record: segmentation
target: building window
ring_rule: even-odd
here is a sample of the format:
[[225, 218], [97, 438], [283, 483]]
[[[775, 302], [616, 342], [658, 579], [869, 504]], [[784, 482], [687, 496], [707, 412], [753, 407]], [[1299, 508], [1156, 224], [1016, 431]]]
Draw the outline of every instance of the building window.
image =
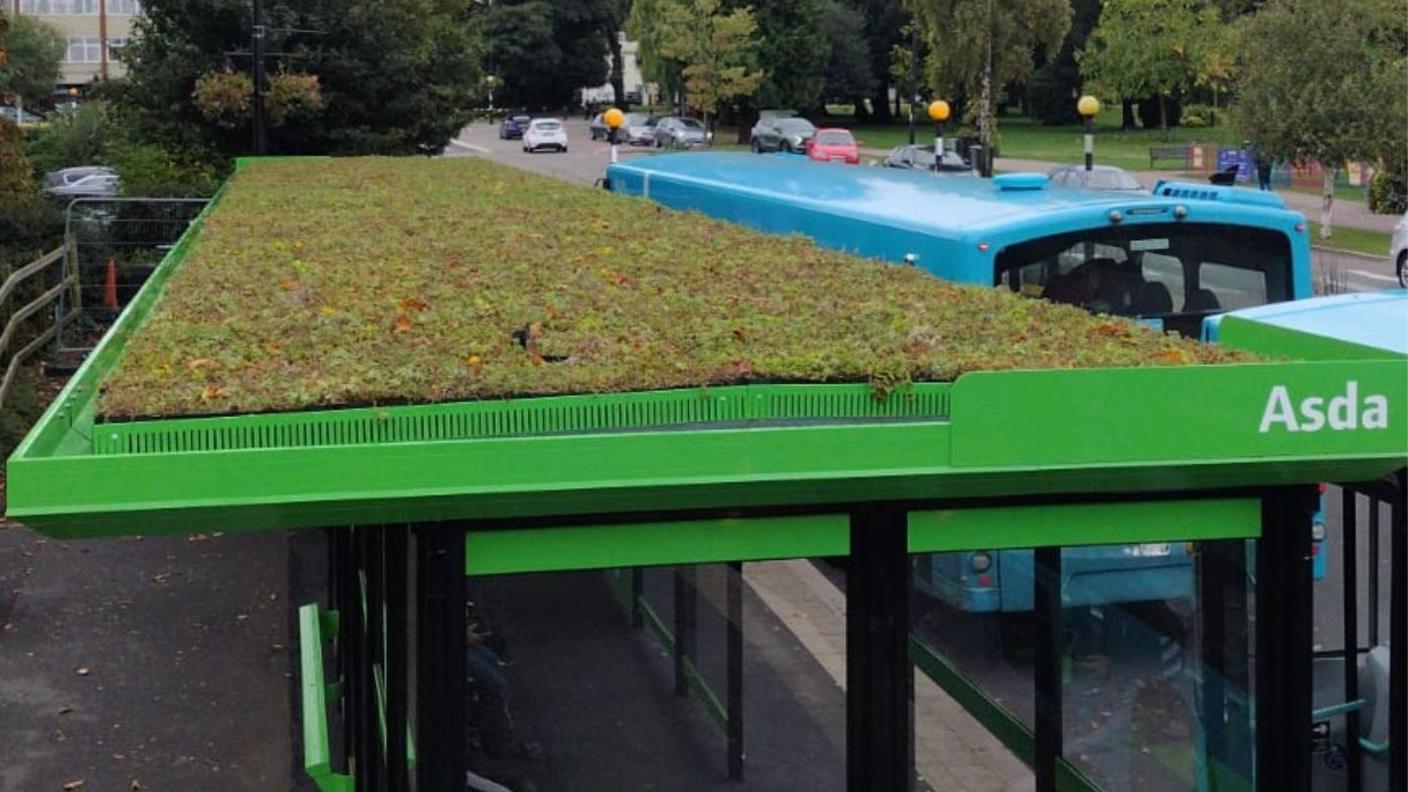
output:
[[111, 61], [120, 61], [122, 50], [127, 44], [129, 40], [127, 37], [112, 37], [107, 40], [108, 58]]
[[101, 59], [101, 40], [96, 37], [76, 37], [68, 39], [64, 62], [69, 63], [99, 63]]
[[98, 0], [20, 0], [20, 14], [51, 15], [94, 15], [98, 13]]
[[137, 15], [141, 13], [141, 7], [140, 0], [106, 0], [107, 13], [115, 15]]

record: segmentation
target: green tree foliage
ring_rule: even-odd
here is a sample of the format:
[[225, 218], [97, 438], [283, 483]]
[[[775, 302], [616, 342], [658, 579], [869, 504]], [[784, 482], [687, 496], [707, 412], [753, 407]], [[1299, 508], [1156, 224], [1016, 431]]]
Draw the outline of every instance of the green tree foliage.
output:
[[503, 104], [537, 108], [560, 108], [571, 104], [574, 91], [584, 86], [596, 86], [606, 81], [608, 45], [615, 35], [613, 28], [624, 15], [620, 0], [529, 0], [525, 2], [498, 0], [484, 12], [483, 29], [488, 67], [502, 85]]
[[1083, 83], [1075, 54], [1080, 51], [1098, 22], [1100, 14], [1100, 0], [1072, 0], [1073, 18], [1071, 29], [1057, 52], [1050, 53], [1046, 63], [1038, 68], [1026, 86], [1027, 111], [1030, 116], [1044, 124], [1053, 125], [1074, 123], [1079, 120], [1076, 111], [1076, 99], [1082, 91]]
[[0, 62], [0, 96], [17, 97], [22, 102], [27, 96], [31, 101], [50, 96], [60, 76], [60, 63], [65, 47], [58, 31], [47, 23], [27, 15], [22, 15], [7, 21], [8, 29], [4, 35], [4, 58]]
[[[269, 75], [292, 69], [318, 78], [320, 111], [270, 130], [270, 149], [280, 153], [406, 153], [439, 151], [464, 124], [481, 84], [479, 40], [472, 23], [473, 0], [399, 0], [393, 5], [373, 0], [269, 0], [265, 5], [266, 51], [286, 54], [270, 56], [266, 64]], [[123, 52], [129, 74], [117, 97], [132, 118], [139, 134], [172, 150], [214, 149], [226, 156], [247, 152], [251, 135], [247, 125], [224, 128], [208, 121], [191, 97], [200, 77], [228, 68], [248, 73], [251, 19], [248, 0], [148, 0], [135, 24], [135, 36]], [[289, 29], [321, 31], [314, 35]]]
[[682, 73], [683, 65], [677, 60], [664, 54], [671, 40], [681, 33], [672, 26], [680, 16], [673, 13], [673, 8], [679, 4], [679, 0], [633, 0], [626, 18], [624, 30], [629, 38], [637, 43], [637, 55], [643, 78], [657, 85], [663, 96], [673, 97], [683, 84]]
[[1221, 20], [1217, 7], [1198, 0], [1106, 0], [1097, 27], [1077, 57], [1089, 87], [1108, 99], [1119, 100], [1151, 96], [1158, 97], [1160, 127], [1166, 134], [1168, 126], [1167, 97], [1172, 93], [1186, 91], [1206, 72], [1220, 38]]
[[1408, 69], [1408, 21], [1401, 0], [1343, 0], [1329, 4], [1313, 0], [1270, 0], [1256, 13], [1244, 18], [1240, 27], [1239, 96], [1235, 111], [1242, 132], [1265, 154], [1279, 161], [1320, 162], [1324, 173], [1320, 235], [1327, 238], [1332, 232], [1333, 186], [1336, 170], [1349, 162], [1369, 161], [1399, 173], [1408, 172], [1408, 95], [1404, 82]]
[[682, 64], [681, 74], [690, 103], [702, 111], [706, 122], [726, 103], [754, 95], [764, 78], [764, 73], [750, 67], [758, 43], [755, 34], [757, 24], [750, 9], [722, 10], [719, 0], [678, 0], [665, 11], [671, 18], [667, 24], [676, 33], [665, 42], [662, 54]]
[[[851, 0], [851, 4], [861, 7], [865, 21], [864, 33], [870, 56], [870, 70], [873, 77], [871, 97], [871, 103], [877, 120], [889, 120], [893, 114], [888, 104], [888, 92], [891, 86], [907, 85], [907, 77], [897, 82], [892, 79], [892, 54], [895, 46], [906, 45], [909, 40], [908, 27], [911, 21], [910, 15], [902, 0]], [[857, 116], [863, 118], [861, 108], [857, 106]]]
[[[925, 75], [930, 88], [942, 96], [953, 96], [960, 92], [975, 98], [983, 96], [985, 79], [990, 92], [1010, 83], [1025, 81], [1033, 74], [1038, 47], [1052, 53], [1058, 50], [1070, 27], [1072, 14], [1070, 0], [906, 0], [918, 22], [929, 54], [925, 63]], [[982, 128], [992, 129], [992, 102], [969, 102], [968, 114]]]
[[753, 107], [763, 109], [773, 108], [803, 110], [814, 107], [821, 97], [825, 84], [825, 74], [830, 54], [829, 40], [823, 26], [823, 0], [740, 0], [731, 4], [733, 8], [751, 8], [756, 22], [764, 76], [753, 102]]
[[[873, 94], [876, 84], [868, 38], [860, 34], [865, 30], [866, 20], [863, 7], [847, 0], [822, 0], [821, 7], [822, 31], [828, 43], [829, 55], [824, 72], [824, 101], [852, 102], [859, 108], [863, 108], [864, 99]], [[882, 100], [880, 106], [885, 106], [886, 102]]]

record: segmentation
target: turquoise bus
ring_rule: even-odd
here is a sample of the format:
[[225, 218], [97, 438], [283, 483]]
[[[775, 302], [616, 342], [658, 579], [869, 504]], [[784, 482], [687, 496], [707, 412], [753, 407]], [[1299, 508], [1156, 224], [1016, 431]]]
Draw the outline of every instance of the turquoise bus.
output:
[[[1199, 337], [1205, 318], [1231, 310], [1312, 296], [1310, 244], [1305, 219], [1271, 193], [1193, 183], [1161, 182], [1149, 193], [1087, 191], [1053, 185], [1043, 174], [1005, 174], [989, 180], [883, 168], [838, 166], [785, 155], [762, 156], [738, 153], [688, 153], [637, 158], [609, 166], [604, 185], [612, 191], [782, 234], [802, 234], [822, 245], [901, 266], [915, 266], [947, 280], [990, 285], [1137, 320], [1163, 330]], [[1179, 542], [1068, 549], [1063, 568], [1063, 600], [1069, 606], [1170, 599], [1187, 596], [1194, 585], [1191, 558]], [[915, 588], [966, 611], [1016, 613], [1032, 610], [1032, 552], [996, 550], [934, 555], [916, 565]]]

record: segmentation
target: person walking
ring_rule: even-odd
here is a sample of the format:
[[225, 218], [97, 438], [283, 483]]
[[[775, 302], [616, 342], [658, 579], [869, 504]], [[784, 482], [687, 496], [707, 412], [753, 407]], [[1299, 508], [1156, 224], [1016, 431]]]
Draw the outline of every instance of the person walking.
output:
[[1257, 174], [1260, 191], [1272, 191], [1271, 183], [1273, 164], [1271, 161], [1259, 147], [1256, 152], [1255, 161], [1255, 167]]

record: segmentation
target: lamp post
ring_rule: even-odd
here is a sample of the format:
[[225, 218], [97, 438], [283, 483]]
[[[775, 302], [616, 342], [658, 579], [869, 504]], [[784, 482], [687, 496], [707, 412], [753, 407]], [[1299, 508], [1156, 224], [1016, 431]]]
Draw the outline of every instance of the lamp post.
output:
[[603, 120], [609, 130], [610, 152], [610, 163], [615, 165], [618, 161], [617, 131], [624, 122], [624, 114], [620, 109], [612, 107], [603, 114]]
[[1083, 118], [1084, 134], [1084, 165], [1087, 172], [1093, 170], [1093, 120], [1099, 112], [1101, 107], [1100, 103], [1094, 96], [1084, 95], [1077, 101], [1077, 112]]
[[949, 104], [942, 100], [934, 100], [928, 106], [927, 111], [930, 118], [935, 124], [935, 174], [940, 173], [944, 149], [943, 134], [943, 124], [950, 117], [951, 111]]

